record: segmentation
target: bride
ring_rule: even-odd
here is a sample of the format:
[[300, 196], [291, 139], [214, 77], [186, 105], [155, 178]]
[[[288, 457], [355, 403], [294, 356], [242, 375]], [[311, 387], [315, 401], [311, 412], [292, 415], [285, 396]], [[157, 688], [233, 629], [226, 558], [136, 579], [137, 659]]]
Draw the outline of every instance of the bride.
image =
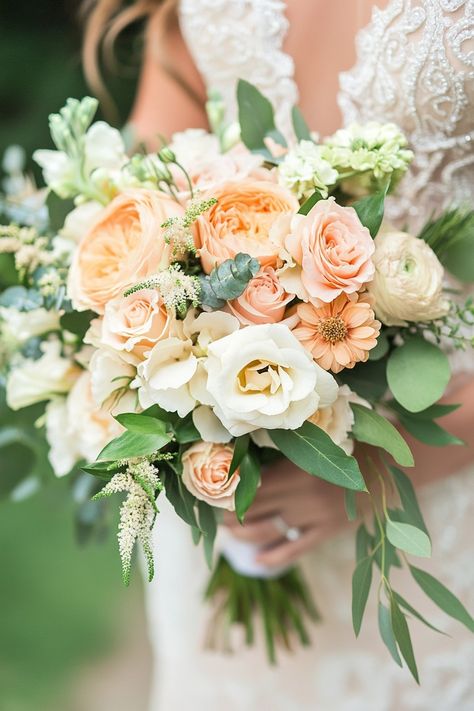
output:
[[[291, 141], [289, 110], [297, 102], [311, 127], [326, 135], [348, 121], [394, 121], [405, 131], [415, 151], [415, 163], [389, 207], [392, 220], [416, 230], [436, 209], [474, 198], [474, 0], [331, 0], [180, 0], [140, 0], [121, 10], [119, 0], [97, 0], [90, 12], [85, 45], [85, 67], [94, 88], [102, 90], [95, 62], [97, 46], [103, 34], [110, 39], [130, 21], [144, 14], [149, 16], [144, 63], [131, 123], [136, 136], [153, 147], [158, 135], [207, 124], [204, 109], [207, 89], [217, 89], [227, 103], [229, 120], [235, 118], [235, 83], [241, 76], [254, 84], [276, 105], [278, 125]], [[353, 560], [353, 531], [341, 530], [345, 517], [340, 489], [302, 474], [287, 461], [267, 475], [244, 527], [227, 520], [233, 536], [263, 547], [257, 562], [268, 567], [286, 565], [302, 557], [305, 571], [324, 620], [313, 632], [313, 647], [281, 658], [278, 668], [268, 668], [262, 650], [239, 649], [233, 657], [203, 650], [207, 613], [201, 597], [207, 574], [200, 550], [193, 547], [187, 528], [164, 508], [157, 529], [158, 580], [147, 589], [150, 634], [155, 652], [155, 677], [151, 711], [270, 709], [285, 711], [466, 711], [474, 709], [474, 641], [461, 626], [445, 621], [402, 573], [396, 585], [407, 598], [452, 637], [438, 637], [414, 620], [412, 627], [422, 686], [417, 689], [407, 673], [394, 665], [377, 637], [375, 599], [359, 639], [355, 641], [350, 621], [350, 578]], [[468, 376], [474, 365], [467, 355], [453, 360], [454, 377], [449, 395], [450, 402], [464, 401], [464, 407], [445, 418], [446, 427], [472, 446], [435, 450], [411, 441], [417, 465], [413, 475], [433, 538], [435, 554], [430, 568], [468, 604], [474, 604], [474, 572], [467, 543], [471, 538], [474, 512], [473, 457], [474, 378]], [[274, 525], [275, 516], [303, 532], [296, 542]]]

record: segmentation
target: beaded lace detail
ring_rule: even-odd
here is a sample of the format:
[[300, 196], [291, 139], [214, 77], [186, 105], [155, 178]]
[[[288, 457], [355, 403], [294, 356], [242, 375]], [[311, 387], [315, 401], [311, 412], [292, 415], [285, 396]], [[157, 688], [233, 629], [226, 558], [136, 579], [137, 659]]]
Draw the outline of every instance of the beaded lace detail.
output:
[[294, 64], [292, 59], [282, 51], [283, 42], [288, 30], [288, 21], [285, 15], [285, 2], [280, 0], [180, 0], [180, 18], [182, 31], [197, 67], [204, 79], [208, 88], [219, 91], [227, 107], [229, 121], [235, 119], [237, 110], [235, 92], [237, 79], [243, 78], [257, 86], [276, 108], [276, 123], [285, 136], [291, 136], [290, 110], [297, 103], [298, 94], [294, 77]]

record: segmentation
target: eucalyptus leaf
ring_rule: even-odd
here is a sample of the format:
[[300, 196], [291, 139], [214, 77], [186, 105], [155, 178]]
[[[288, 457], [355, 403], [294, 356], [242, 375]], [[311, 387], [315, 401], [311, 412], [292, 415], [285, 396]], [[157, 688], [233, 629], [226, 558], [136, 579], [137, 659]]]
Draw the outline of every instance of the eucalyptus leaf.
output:
[[436, 447], [441, 447], [455, 445], [465, 445], [465, 442], [454, 435], [451, 434], [435, 422], [425, 419], [413, 417], [409, 414], [403, 415], [399, 413], [399, 423], [414, 437], [425, 444]]
[[410, 635], [407, 623], [405, 617], [401, 611], [393, 594], [390, 600], [390, 610], [391, 624], [393, 632], [401, 654], [417, 683], [419, 684], [419, 677]]
[[456, 596], [452, 593], [439, 581], [427, 572], [411, 565], [410, 570], [413, 577], [420, 587], [430, 599], [448, 615], [465, 625], [471, 632], [474, 632], [474, 620], [470, 614]]
[[358, 528], [356, 534], [356, 562], [358, 563], [365, 558], [369, 556], [370, 549], [372, 544], [372, 538], [369, 533], [364, 523], [361, 523]]
[[347, 454], [339, 447], [333, 441], [322, 429], [308, 421], [296, 430], [270, 430], [269, 434], [273, 442], [288, 459], [307, 472], [339, 486], [357, 491], [366, 491], [365, 483], [356, 460]]
[[346, 514], [349, 521], [354, 521], [357, 516], [356, 497], [354, 491], [349, 489], [345, 489], [344, 494], [344, 499]]
[[446, 633], [441, 630], [433, 625], [429, 622], [418, 612], [399, 594], [394, 591], [391, 592], [395, 597], [399, 605], [421, 622], [429, 628], [436, 632], [440, 634], [445, 635]]
[[388, 539], [394, 547], [401, 549], [410, 554], [422, 557], [430, 557], [431, 553], [431, 543], [427, 533], [411, 524], [388, 519], [386, 525], [386, 531]]
[[390, 345], [387, 334], [382, 330], [377, 340], [377, 344], [374, 348], [370, 350], [369, 355], [369, 361], [375, 361], [380, 360], [386, 356], [390, 349]]
[[399, 655], [396, 640], [393, 632], [390, 611], [379, 601], [378, 610], [378, 622], [380, 635], [391, 656], [398, 666], [402, 667], [402, 662]]
[[359, 634], [372, 580], [372, 567], [373, 561], [371, 557], [367, 557], [360, 560], [354, 571], [352, 579], [352, 618], [354, 631], [356, 636]]
[[273, 157], [265, 144], [265, 138], [270, 137], [282, 146], [286, 146], [286, 141], [275, 125], [273, 108], [269, 100], [252, 84], [240, 78], [237, 85], [237, 94], [238, 114], [242, 141], [250, 151], [262, 154], [267, 159], [273, 162]]
[[43, 298], [39, 292], [34, 289], [28, 289], [22, 286], [11, 286], [4, 291], [0, 296], [0, 306], [9, 308], [13, 308], [19, 311], [27, 312], [43, 306]]
[[412, 524], [423, 531], [428, 535], [427, 529], [421, 512], [413, 485], [409, 477], [402, 471], [392, 466], [388, 468], [391, 473], [397, 489], [403, 509], [408, 517], [408, 522]]
[[443, 394], [449, 381], [451, 373], [448, 359], [445, 353], [437, 346], [418, 336], [412, 336], [403, 345], [393, 350], [389, 357], [387, 364], [387, 376], [388, 384], [395, 399], [409, 412], [418, 412], [424, 410], [435, 403]]
[[241, 459], [239, 471], [240, 480], [235, 493], [235, 504], [236, 514], [240, 522], [242, 523], [246, 512], [254, 500], [260, 481], [260, 466], [255, 456], [248, 450]]
[[260, 268], [259, 261], [247, 254], [238, 253], [235, 258], [226, 260], [212, 270], [209, 276], [205, 276], [201, 275], [200, 280], [201, 287], [200, 298], [202, 305], [213, 309], [220, 308], [224, 305], [226, 301], [234, 299], [241, 295], [247, 286], [250, 280], [256, 275]]
[[312, 140], [311, 133], [309, 128], [302, 114], [300, 109], [296, 106], [294, 106], [291, 111], [292, 123], [295, 135], [298, 141], [305, 140]]
[[382, 448], [386, 451], [394, 458], [396, 462], [402, 466], [410, 467], [414, 465], [414, 461], [413, 456], [406, 442], [396, 428], [384, 417], [373, 410], [359, 404], [351, 403], [351, 407], [353, 411], [355, 420], [352, 431], [354, 438], [358, 441]]

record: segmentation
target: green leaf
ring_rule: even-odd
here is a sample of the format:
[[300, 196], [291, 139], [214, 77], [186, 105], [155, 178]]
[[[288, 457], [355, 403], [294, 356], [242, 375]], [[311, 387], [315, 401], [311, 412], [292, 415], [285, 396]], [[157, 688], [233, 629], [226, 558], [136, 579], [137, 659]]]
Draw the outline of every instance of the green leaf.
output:
[[214, 509], [209, 505], [203, 501], [198, 501], [199, 524], [203, 535], [203, 543], [206, 562], [207, 562], [209, 569], [212, 569], [213, 550], [217, 529], [216, 517]]
[[386, 372], [386, 364], [384, 360], [370, 361], [358, 364], [352, 369], [346, 369], [338, 374], [339, 379], [348, 385], [353, 390], [362, 397], [372, 402], [383, 399], [387, 389]]
[[132, 432], [127, 430], [104, 447], [98, 456], [98, 460], [121, 460], [150, 455], [157, 451], [170, 442], [171, 436], [165, 433], [149, 434], [141, 434], [136, 432]]
[[401, 611], [393, 594], [390, 601], [390, 606], [391, 626], [401, 654], [413, 676], [419, 685], [419, 678], [410, 635], [407, 623], [405, 617]]
[[298, 141], [303, 140], [312, 140], [310, 130], [300, 110], [297, 106], [294, 106], [291, 113], [293, 129], [296, 137]]
[[435, 252], [443, 265], [459, 280], [469, 283], [474, 283], [474, 211], [462, 207], [451, 210], [447, 210], [439, 217], [427, 224], [419, 235], [421, 239], [425, 240]]
[[60, 319], [61, 328], [70, 332], [78, 336], [82, 339], [89, 328], [93, 318], [97, 318], [97, 315], [91, 311], [84, 311], [80, 312], [72, 311], [63, 314]]
[[21, 311], [27, 312], [43, 306], [43, 298], [37, 290], [33, 289], [28, 289], [22, 286], [11, 286], [4, 291], [0, 296], [0, 306], [11, 308]]
[[395, 399], [407, 410], [411, 412], [418, 412], [424, 410], [435, 403], [443, 394], [449, 381], [451, 372], [447, 356], [435, 345], [418, 336], [408, 338], [404, 345], [393, 350], [387, 362], [387, 376], [388, 384]]
[[229, 479], [239, 466], [243, 458], [247, 452], [249, 447], [250, 438], [248, 434], [236, 438], [234, 445], [233, 455], [228, 474]]
[[411, 435], [420, 441], [430, 446], [441, 447], [453, 445], [465, 445], [464, 441], [453, 435], [436, 423], [427, 419], [419, 418], [406, 414], [399, 413], [399, 422]]
[[431, 543], [427, 533], [411, 524], [391, 519], [387, 519], [386, 528], [387, 536], [392, 545], [410, 554], [422, 557], [429, 557], [431, 554]]
[[273, 157], [265, 144], [264, 138], [270, 137], [281, 145], [286, 146], [286, 141], [275, 125], [273, 108], [270, 102], [255, 86], [244, 80], [240, 79], [237, 86], [237, 92], [238, 114], [242, 140], [249, 150], [262, 154], [266, 158], [273, 161]]
[[428, 535], [428, 532], [419, 506], [414, 488], [410, 479], [407, 475], [396, 467], [390, 466], [389, 468], [396, 486], [404, 512], [408, 515], [408, 522], [412, 524], [423, 531]]
[[167, 425], [160, 420], [146, 415], [134, 413], [123, 413], [115, 416], [115, 419], [124, 427], [129, 431], [134, 433], [148, 435], [157, 435], [166, 436], [167, 429]]
[[362, 559], [357, 565], [354, 571], [352, 579], [352, 619], [355, 635], [358, 636], [359, 634], [372, 580], [372, 568], [373, 560], [370, 556]]
[[75, 205], [73, 199], [63, 199], [51, 191], [48, 194], [46, 201], [46, 205], [48, 209], [49, 221], [49, 226], [52, 232], [58, 232], [63, 227], [66, 217], [73, 209]]
[[347, 455], [341, 448], [334, 444], [331, 438], [320, 428], [309, 422], [305, 422], [298, 430], [270, 430], [269, 434], [272, 440], [284, 455], [299, 467], [311, 474], [342, 487], [359, 491], [366, 491], [365, 483], [357, 462], [353, 457]]
[[446, 633], [441, 630], [433, 625], [429, 622], [418, 612], [399, 594], [394, 591], [391, 592], [395, 597], [399, 605], [405, 609], [417, 619], [431, 629], [439, 634], [446, 635]]
[[260, 467], [258, 461], [251, 452], [247, 452], [243, 457], [240, 463], [240, 481], [236, 489], [235, 498], [236, 515], [242, 524], [244, 516], [254, 499], [260, 482]]
[[200, 275], [200, 282], [201, 287], [200, 298], [200, 302], [204, 305], [214, 309], [222, 307], [226, 301], [236, 298], [242, 294], [251, 279], [256, 275], [260, 268], [259, 261], [247, 254], [238, 253], [235, 258], [226, 260], [212, 270], [209, 276]]
[[421, 411], [416, 413], [416, 417], [418, 418], [430, 420], [437, 419], [445, 416], [455, 411], [461, 407], [461, 404], [445, 404], [437, 403]]
[[378, 622], [380, 635], [384, 643], [395, 662], [402, 668], [402, 662], [399, 655], [395, 637], [393, 632], [390, 611], [379, 601], [378, 610]]
[[191, 414], [179, 421], [173, 428], [175, 434], [176, 440], [179, 444], [186, 444], [201, 440], [201, 437], [193, 422]]
[[323, 197], [319, 190], [316, 189], [307, 199], [302, 205], [298, 211], [298, 214], [307, 215], [317, 202], [323, 199]]
[[170, 469], [164, 469], [160, 472], [160, 476], [165, 486], [165, 492], [166, 496], [173, 507], [177, 515], [186, 523], [192, 527], [198, 528], [198, 525], [194, 509], [196, 501], [195, 497], [183, 486], [179, 475]]
[[368, 532], [366, 527], [364, 523], [361, 523], [358, 528], [356, 534], [356, 561], [357, 563], [361, 562], [364, 558], [368, 557], [372, 542], [372, 538]]
[[381, 332], [377, 340], [377, 344], [369, 353], [369, 361], [375, 361], [380, 360], [386, 356], [390, 348], [390, 344], [387, 335], [385, 331], [381, 331]]
[[414, 465], [414, 461], [413, 456], [406, 442], [396, 428], [384, 417], [373, 410], [357, 404], [351, 403], [351, 407], [353, 411], [355, 419], [352, 432], [355, 439], [362, 442], [381, 448], [388, 452], [395, 460], [399, 465], [409, 467]]
[[357, 516], [356, 497], [354, 491], [349, 489], [345, 489], [344, 494], [344, 500], [346, 513], [349, 521], [354, 521]]
[[372, 237], [375, 238], [380, 228], [384, 214], [384, 204], [385, 198], [388, 188], [387, 182], [385, 189], [363, 198], [355, 202], [353, 206], [361, 222], [369, 231]]
[[414, 566], [410, 566], [410, 572], [415, 580], [428, 597], [448, 615], [465, 625], [471, 632], [474, 632], [474, 620], [464, 606], [453, 593], [452, 593], [439, 581], [430, 574]]

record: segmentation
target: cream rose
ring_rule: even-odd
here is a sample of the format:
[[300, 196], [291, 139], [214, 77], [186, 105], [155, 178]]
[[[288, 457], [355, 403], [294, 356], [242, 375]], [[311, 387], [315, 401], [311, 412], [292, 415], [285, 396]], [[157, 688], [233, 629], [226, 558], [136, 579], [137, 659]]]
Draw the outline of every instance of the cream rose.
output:
[[229, 470], [233, 454], [233, 446], [203, 442], [197, 442], [184, 452], [182, 459], [183, 469], [182, 479], [185, 486], [196, 498], [216, 507], [233, 511], [235, 507], [234, 498], [236, 489], [240, 480], [238, 468], [229, 478]]
[[68, 291], [76, 310], [91, 309], [102, 315], [108, 302], [122, 296], [125, 290], [137, 282], [170, 265], [171, 249], [165, 242], [161, 225], [168, 217], [182, 214], [182, 208], [168, 196], [161, 192], [142, 189], [130, 189], [121, 194], [111, 202], [91, 229], [82, 239], [74, 256], [69, 274]]
[[387, 326], [403, 326], [412, 321], [424, 322], [443, 317], [449, 311], [449, 304], [442, 294], [444, 270], [433, 250], [422, 240], [414, 237], [408, 233], [383, 231], [375, 239], [376, 252], [374, 257], [375, 275], [368, 289], [374, 298], [376, 315]]
[[244, 179], [238, 182], [227, 182], [215, 188], [208, 196], [217, 198], [218, 202], [197, 220], [196, 242], [204, 271], [208, 273], [217, 265], [229, 258], [234, 258], [240, 251], [258, 259], [262, 266], [276, 266], [281, 246], [280, 241], [272, 236], [272, 229], [280, 216], [297, 213], [299, 204], [295, 196], [288, 190], [272, 182], [261, 180]]
[[318, 201], [307, 215], [295, 215], [291, 223], [290, 233], [285, 240], [286, 255], [282, 252], [283, 258], [289, 259], [289, 268], [283, 270], [279, 275], [280, 280], [287, 291], [295, 293], [304, 301], [311, 301], [317, 305], [331, 302], [342, 293], [350, 294], [358, 291], [373, 278], [374, 266], [371, 258], [374, 252], [374, 244], [369, 232], [361, 223], [353, 207], [340, 207], [333, 198]]
[[174, 318], [166, 308], [158, 291], [153, 289], [145, 289], [107, 303], [102, 324], [101, 343], [106, 346], [120, 352], [125, 360], [137, 364], [143, 360], [146, 352], [150, 350], [157, 341], [169, 337]]
[[246, 327], [210, 344], [206, 363], [207, 377], [207, 390], [212, 399], [214, 412], [227, 430], [235, 437], [259, 429], [296, 429], [320, 407], [328, 406], [336, 397], [338, 388], [335, 379], [316, 364], [286, 326], [278, 323]]
[[176, 337], [171, 337], [156, 343], [143, 362], [138, 365], [137, 376], [132, 386], [138, 388], [138, 393], [140, 404], [144, 409], [156, 403], [167, 411], [178, 412], [180, 417], [185, 417], [193, 408], [196, 401], [190, 391], [190, 382], [197, 370], [198, 361], [192, 350], [192, 343], [189, 339], [183, 340]]
[[241, 295], [228, 303], [228, 307], [231, 312], [239, 321], [243, 325], [274, 323], [280, 322], [284, 318], [286, 306], [294, 298], [294, 294], [288, 294], [282, 286], [273, 267], [267, 266], [262, 269], [249, 283], [247, 287]]
[[350, 436], [355, 418], [349, 403], [356, 403], [370, 408], [370, 404], [355, 393], [346, 385], [342, 385], [339, 389], [336, 400], [330, 405], [316, 411], [308, 420], [322, 429], [330, 436], [334, 443], [341, 447], [348, 454], [352, 454], [354, 447], [354, 440]]
[[28, 406], [68, 392], [72, 387], [80, 372], [79, 368], [69, 359], [61, 356], [61, 345], [58, 340], [42, 343], [43, 355], [36, 360], [26, 359], [11, 371], [7, 379], [6, 387], [7, 405], [14, 410], [18, 410]]

